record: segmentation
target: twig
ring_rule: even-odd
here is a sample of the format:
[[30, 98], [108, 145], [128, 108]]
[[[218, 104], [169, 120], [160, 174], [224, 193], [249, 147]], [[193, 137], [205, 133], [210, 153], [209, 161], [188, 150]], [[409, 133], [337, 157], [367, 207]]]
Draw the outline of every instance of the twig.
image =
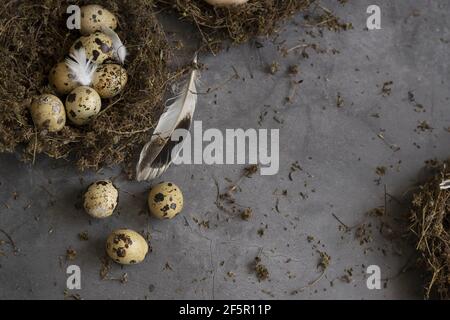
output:
[[333, 213], [332, 212], [332, 216], [347, 230], [345, 231], [348, 231], [352, 229], [350, 228], [344, 223], [339, 219], [339, 217]]
[[9, 242], [12, 247], [14, 252], [17, 253], [18, 251], [18, 249], [16, 245], [15, 244], [15, 243], [12, 238], [7, 232], [2, 229], [0, 229], [0, 232], [4, 234], [7, 238]]

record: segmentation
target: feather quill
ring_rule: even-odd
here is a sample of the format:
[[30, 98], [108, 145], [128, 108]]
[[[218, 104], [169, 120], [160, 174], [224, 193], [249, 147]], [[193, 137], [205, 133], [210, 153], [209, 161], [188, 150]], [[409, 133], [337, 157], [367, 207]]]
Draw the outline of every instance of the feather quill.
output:
[[127, 56], [127, 50], [125, 46], [120, 39], [116, 32], [112, 30], [112, 29], [108, 27], [102, 26], [101, 31], [105, 34], [109, 37], [110, 37], [113, 43], [113, 55], [114, 59], [118, 61], [122, 64], [124, 64], [126, 56]]
[[73, 80], [84, 86], [89, 86], [92, 82], [94, 74], [96, 70], [97, 66], [91, 59], [87, 59], [87, 56], [84, 48], [80, 48], [69, 55], [69, 56], [65, 61], [66, 64], [74, 78]]
[[[167, 106], [158, 123], [149, 142], [144, 146], [141, 152], [139, 161], [136, 168], [136, 177], [137, 181], [151, 180], [161, 176], [178, 156], [182, 148], [185, 137], [190, 129], [197, 101], [196, 82], [198, 78], [198, 71], [194, 68], [184, 89], [177, 97], [171, 99], [173, 103]], [[172, 136], [177, 129], [185, 129], [185, 134], [176, 141], [172, 141]], [[197, 57], [194, 57], [194, 64], [197, 64]]]

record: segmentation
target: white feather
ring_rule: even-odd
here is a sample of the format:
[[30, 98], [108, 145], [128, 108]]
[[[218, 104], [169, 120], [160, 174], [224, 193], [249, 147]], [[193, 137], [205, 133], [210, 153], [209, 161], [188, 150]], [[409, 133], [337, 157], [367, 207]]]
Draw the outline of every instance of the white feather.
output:
[[84, 48], [80, 48], [69, 55], [70, 58], [66, 58], [65, 62], [70, 71], [73, 76], [75, 81], [84, 86], [89, 86], [92, 82], [94, 74], [97, 68], [97, 64], [93, 63], [91, 59], [87, 59], [86, 53]]
[[[190, 77], [182, 93], [176, 97], [170, 100], [175, 100], [171, 105], [167, 106], [158, 123], [149, 142], [143, 148], [141, 152], [139, 161], [136, 168], [136, 180], [141, 181], [155, 179], [164, 173], [173, 161], [177, 158], [185, 140], [185, 136], [191, 125], [197, 101], [197, 91], [196, 84], [198, 71], [195, 68], [191, 73]], [[177, 128], [185, 129], [181, 142], [172, 141], [172, 136]], [[195, 57], [194, 64], [197, 64], [197, 57]]]
[[127, 55], [127, 50], [125, 46], [120, 39], [116, 32], [114, 32], [111, 28], [103, 26], [102, 25], [101, 31], [105, 34], [109, 37], [110, 37], [113, 42], [113, 57], [122, 64], [125, 62], [125, 59]]

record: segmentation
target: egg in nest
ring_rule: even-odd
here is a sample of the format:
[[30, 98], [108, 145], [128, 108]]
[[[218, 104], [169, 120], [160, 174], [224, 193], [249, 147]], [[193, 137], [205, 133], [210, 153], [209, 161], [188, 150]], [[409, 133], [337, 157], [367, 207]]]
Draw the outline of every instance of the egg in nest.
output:
[[100, 30], [103, 27], [107, 27], [113, 30], [117, 29], [117, 18], [110, 11], [99, 5], [87, 5], [81, 7], [81, 11], [80, 32], [84, 35], [88, 35]]
[[86, 212], [91, 216], [97, 218], [104, 218], [108, 217], [112, 215], [117, 205], [118, 201], [118, 190], [116, 189], [111, 181], [104, 180], [98, 181], [90, 185], [84, 195], [84, 207]]
[[107, 240], [106, 246], [106, 250], [109, 257], [119, 264], [123, 264], [127, 265], [132, 264], [136, 264], [142, 262], [145, 258], [148, 252], [149, 247], [147, 241], [138, 233], [132, 230], [128, 229], [119, 229], [111, 233]]
[[71, 122], [77, 125], [84, 125], [88, 123], [92, 118], [100, 112], [101, 108], [101, 98], [97, 92], [93, 88], [85, 86], [80, 86], [72, 91], [66, 98], [66, 108], [67, 116]]
[[115, 96], [121, 92], [124, 88], [128, 80], [127, 71], [121, 66], [117, 64], [105, 64], [98, 67], [94, 75], [93, 82], [93, 87], [99, 94], [103, 98], [111, 98]]
[[179, 187], [174, 184], [170, 182], [163, 182], [151, 188], [148, 198], [149, 209], [152, 215], [160, 219], [172, 219], [182, 211], [183, 207], [183, 195]]
[[50, 83], [58, 94], [64, 95], [69, 93], [79, 85], [74, 79], [75, 78], [69, 69], [65, 62], [60, 62], [54, 66], [51, 70], [49, 74], [49, 81]]
[[101, 64], [107, 60], [112, 59], [113, 55], [113, 43], [112, 39], [103, 33], [98, 31], [88, 36], [83, 36], [76, 40], [70, 49], [70, 53], [73, 54], [77, 50], [84, 48], [86, 53], [87, 58], [92, 60], [95, 64]]
[[43, 94], [33, 99], [31, 104], [30, 109], [31, 116], [35, 125], [40, 129], [47, 130], [51, 132], [57, 132], [63, 129], [65, 125], [66, 121], [66, 115], [62, 101], [57, 97], [53, 95], [49, 94]]

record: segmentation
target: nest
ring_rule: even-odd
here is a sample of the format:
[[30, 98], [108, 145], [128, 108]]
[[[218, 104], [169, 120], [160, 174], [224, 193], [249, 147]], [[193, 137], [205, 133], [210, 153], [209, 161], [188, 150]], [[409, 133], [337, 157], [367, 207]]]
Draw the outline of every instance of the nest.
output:
[[450, 299], [450, 189], [440, 189], [440, 183], [450, 178], [450, 160], [437, 166], [435, 175], [428, 181], [419, 187], [419, 191], [415, 193], [413, 197], [411, 217], [412, 223], [411, 230], [415, 236], [416, 242], [416, 248], [420, 254], [420, 263], [427, 271], [425, 294], [425, 298], [436, 297], [443, 299]]
[[[69, 51], [70, 46], [80, 35], [77, 30], [68, 30], [66, 26], [66, 9], [73, 1], [48, 0], [42, 1], [27, 0], [15, 1], [11, 0], [3, 4], [0, 10], [0, 99], [0, 152], [14, 152], [20, 149], [24, 159], [33, 161], [38, 154], [46, 154], [53, 158], [74, 157], [80, 169], [91, 168], [96, 169], [103, 166], [119, 164], [131, 161], [136, 153], [136, 149], [148, 141], [151, 133], [162, 111], [164, 94], [170, 74], [167, 69], [167, 62], [169, 53], [167, 41], [153, 13], [152, 0], [110, 0], [102, 1], [102, 5], [115, 14], [119, 21], [118, 34], [126, 45], [129, 52], [125, 66], [129, 75], [129, 80], [124, 91], [120, 95], [110, 99], [104, 99], [101, 113], [88, 126], [76, 127], [69, 124], [60, 132], [52, 133], [37, 130], [33, 124], [28, 108], [33, 96], [45, 93], [56, 94], [48, 83], [48, 74], [53, 65], [62, 60]], [[79, 5], [89, 4], [89, 1], [75, 1]], [[63, 102], [65, 97], [60, 97]]]
[[208, 4], [203, 0], [155, 0], [155, 2], [161, 9], [173, 9], [184, 19], [188, 20], [196, 25], [200, 33], [207, 48], [213, 52], [217, 52], [220, 48], [223, 41], [228, 39], [237, 44], [245, 42], [256, 36], [266, 36], [275, 33], [280, 25], [280, 23], [298, 12], [306, 12], [313, 8], [312, 14], [305, 14], [305, 20], [311, 20], [311, 26], [320, 26], [335, 30], [348, 28], [350, 25], [339, 22], [332, 12], [318, 4], [313, 0], [251, 0], [245, 4], [233, 7], [214, 7]]

